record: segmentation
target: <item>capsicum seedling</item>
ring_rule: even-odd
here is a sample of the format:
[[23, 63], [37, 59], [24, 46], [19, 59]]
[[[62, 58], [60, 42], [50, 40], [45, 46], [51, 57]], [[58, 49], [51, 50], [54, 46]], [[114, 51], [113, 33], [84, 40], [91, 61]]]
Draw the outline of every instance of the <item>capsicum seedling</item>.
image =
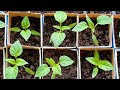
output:
[[23, 50], [22, 46], [19, 41], [18, 39], [14, 44], [13, 43], [9, 50], [10, 54], [10, 55], [14, 57], [14, 60], [13, 58], [9, 58], [5, 59], [8, 63], [12, 65], [12, 66], [7, 67], [6, 70], [5, 75], [6, 79], [16, 79], [16, 78], [18, 74], [19, 68], [17, 67], [21, 66], [24, 67], [25, 71], [30, 74], [33, 75], [34, 75], [34, 73], [30, 68], [23, 66], [29, 63], [27, 62], [23, 59], [19, 57], [18, 59], [18, 55], [19, 56], [22, 54]]
[[22, 21], [21, 23], [22, 29], [21, 29], [18, 27], [14, 27], [10, 28], [10, 31], [16, 32], [20, 32], [20, 35], [26, 40], [24, 41], [28, 41], [29, 37], [30, 39], [31, 34], [36, 36], [40, 36], [40, 33], [34, 30], [30, 30], [29, 28], [30, 26], [30, 22], [28, 16], [25, 16]]
[[[55, 62], [55, 60], [53, 60], [52, 58], [46, 58], [46, 62], [47, 62], [47, 64], [43, 64], [42, 65], [38, 67], [37, 71], [36, 71], [35, 77], [43, 77], [43, 76], [46, 76], [50, 72], [50, 68], [52, 69], [52, 76], [51, 76], [51, 79], [55, 79], [56, 75], [62, 75], [62, 72], [61, 72], [61, 66], [66, 67], [66, 66], [72, 65], [74, 62], [73, 60], [71, 60], [71, 58], [68, 57], [68, 56], [65, 56], [66, 55], [62, 56], [59, 58], [59, 62], [57, 63]], [[49, 64], [47, 65], [47, 64]], [[48, 66], [48, 65], [50, 65]], [[62, 65], [60, 66], [60, 65]], [[50, 67], [49, 67], [50, 66]]]
[[103, 69], [101, 70], [107, 71], [114, 70], [114, 66], [107, 60], [101, 60], [99, 54], [97, 50], [95, 50], [94, 55], [94, 57], [86, 57], [85, 59], [90, 63], [96, 66], [93, 68], [92, 74], [92, 78], [94, 78], [98, 73], [98, 68]]
[[112, 18], [106, 15], [101, 15], [97, 17], [97, 22], [95, 26], [94, 24], [91, 19], [90, 19], [88, 15], [86, 15], [86, 19], [87, 23], [84, 21], [82, 21], [75, 26], [72, 30], [72, 31], [79, 32], [80, 32], [87, 29], [88, 28], [90, 28], [91, 29], [92, 39], [95, 45], [98, 46], [99, 46], [99, 43], [95, 35], [95, 29], [97, 25], [102, 25], [111, 24], [112, 22]]
[[61, 11], [56, 11], [56, 13], [54, 15], [55, 20], [58, 22], [59, 22], [60, 25], [59, 26], [57, 25], [53, 25], [54, 28], [59, 30], [60, 31], [53, 32], [50, 38], [50, 42], [49, 43], [53, 42], [55, 48], [56, 47], [58, 47], [61, 43], [62, 45], [62, 43], [64, 40], [66, 36], [66, 33], [65, 35], [64, 30], [69, 30], [73, 28], [76, 24], [77, 23], [73, 23], [69, 25], [65, 26], [62, 25], [62, 24], [67, 18], [67, 14], [65, 12]]

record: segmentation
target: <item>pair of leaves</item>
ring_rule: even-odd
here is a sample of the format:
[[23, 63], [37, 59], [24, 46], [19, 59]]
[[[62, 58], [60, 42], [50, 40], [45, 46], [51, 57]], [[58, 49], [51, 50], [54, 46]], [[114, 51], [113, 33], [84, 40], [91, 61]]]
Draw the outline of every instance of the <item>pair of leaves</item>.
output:
[[31, 31], [28, 29], [30, 25], [29, 19], [28, 16], [25, 16], [22, 21], [21, 24], [21, 25], [23, 29], [22, 31], [20, 28], [16, 27], [10, 28], [10, 30], [16, 32], [20, 32], [20, 34], [26, 41], [30, 38], [31, 34], [33, 35], [40, 36], [40, 33], [34, 30], [31, 30]]
[[[54, 75], [54, 77], [57, 73], [58, 75], [62, 75], [62, 73], [61, 73], [61, 66], [65, 67], [65, 66], [69, 66], [69, 65], [73, 64], [74, 61], [70, 59], [68, 56], [62, 56], [59, 58], [59, 63], [56, 64], [55, 61], [52, 58], [49, 59], [49, 58], [46, 58], [46, 61], [50, 66], [49, 68], [47, 64], [42, 64], [41, 66], [38, 67], [37, 71], [36, 71], [35, 77], [42, 77], [42, 76], [46, 76], [50, 72], [50, 67], [51, 67]], [[59, 64], [61, 64], [59, 65]], [[60, 66], [60, 65], [62, 65]]]
[[[95, 50], [95, 52], [94, 52], [94, 57], [87, 57], [87, 58], [85, 58], [87, 61], [96, 66], [93, 70], [93, 72], [92, 72], [92, 78], [94, 78], [98, 74], [98, 67], [101, 69], [105, 71], [114, 70], [114, 66], [108, 60], [100, 60], [100, 57], [99, 54], [97, 50]], [[97, 67], [97, 66], [99, 66]]]

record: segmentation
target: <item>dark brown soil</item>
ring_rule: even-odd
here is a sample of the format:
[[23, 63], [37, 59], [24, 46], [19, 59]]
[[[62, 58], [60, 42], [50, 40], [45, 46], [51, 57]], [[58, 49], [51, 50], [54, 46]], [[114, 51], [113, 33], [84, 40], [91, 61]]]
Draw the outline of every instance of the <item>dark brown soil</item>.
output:
[[[35, 72], [36, 72], [36, 71], [39, 66], [39, 50], [28, 49], [24, 49], [22, 55], [17, 58], [21, 58], [27, 61], [29, 64], [25, 65], [27, 67], [31, 69]], [[34, 75], [31, 75], [24, 71], [26, 70], [22, 67], [19, 67], [19, 73], [17, 77], [17, 79], [37, 79], [39, 78], [35, 78]], [[13, 57], [9, 54], [10, 55], [7, 57], [11, 58], [15, 58]]]
[[[4, 45], [4, 38], [5, 32], [5, 28], [0, 28], [0, 47], [3, 47]], [[0, 16], [0, 20], [4, 22], [5, 22], [5, 19], [1, 17]]]
[[[84, 79], [92, 79], [92, 70], [93, 72], [94, 65], [93, 65], [86, 60], [85, 58], [88, 57], [93, 57], [94, 55], [94, 51], [88, 51], [82, 50], [80, 51], [81, 61], [81, 78]], [[99, 69], [99, 71], [97, 75], [94, 79], [112, 79], [112, 71], [105, 71], [101, 69]], [[99, 51], [99, 53], [101, 60], [107, 60], [111, 62], [112, 54], [112, 52], [107, 50], [108, 51]]]
[[92, 15], [92, 13], [105, 14], [112, 14], [112, 11], [87, 11], [87, 13], [91, 13]]
[[119, 35], [120, 29], [120, 19], [114, 19], [114, 33], [115, 39], [116, 47], [120, 47], [120, 39]]
[[[98, 25], [96, 28], [95, 32], [95, 36], [96, 36], [99, 43], [99, 46], [108, 46], [109, 44], [109, 25]], [[79, 41], [78, 39], [78, 45], [81, 46], [95, 46], [92, 40], [91, 28], [90, 30], [89, 28], [81, 32], [80, 31], [78, 37]], [[96, 23], [96, 19], [94, 18], [92, 18], [92, 20], [94, 23], [95, 25]], [[82, 21], [86, 21], [87, 23], [86, 19], [81, 19], [80, 17], [80, 23]]]
[[[45, 16], [44, 20], [44, 24], [43, 37], [43, 46], [53, 46], [53, 43], [49, 43], [50, 39], [50, 37], [54, 31], [58, 31], [54, 28], [53, 29], [53, 25], [58, 25], [60, 24], [56, 21], [55, 20], [53, 16]], [[64, 39], [63, 43], [58, 47], [75, 47], [76, 45], [76, 33], [71, 31], [72, 30], [66, 30], [64, 31], [66, 35], [65, 41]], [[62, 24], [64, 25], [68, 25], [76, 22], [76, 17], [68, 17], [68, 19]]]
[[[24, 39], [20, 34], [20, 33], [15, 32], [11, 32], [10, 40], [12, 40], [9, 42], [13, 43], [17, 40], [21, 40], [20, 41], [22, 45], [33, 46], [37, 46], [38, 47], [42, 44], [40, 43], [41, 41], [41, 37], [39, 36], [31, 35], [29, 39], [27, 40], [29, 41], [25, 41]], [[31, 30], [35, 30], [39, 32], [40, 32], [40, 18], [29, 17], [30, 25], [29, 29]], [[23, 17], [18, 17], [20, 16], [16, 17], [13, 17], [12, 19], [12, 23], [11, 27], [18, 27], [22, 29], [21, 24], [22, 19], [23, 21]]]
[[[75, 51], [67, 50], [59, 50], [55, 49], [55, 50], [48, 49], [44, 49], [43, 56], [44, 54], [43, 59], [44, 60], [43, 63], [46, 63], [45, 59], [47, 58], [51, 58], [50, 57], [54, 59], [56, 63], [58, 63], [59, 57], [63, 55], [65, 55], [69, 57], [73, 60], [74, 60], [74, 63], [71, 65], [66, 67], [62, 67], [62, 76], [60, 76], [56, 75], [56, 79], [77, 79], [77, 53]], [[46, 76], [44, 76], [44, 79], [50, 79], [52, 74], [52, 69], [51, 72]]]
[[117, 57], [118, 69], [119, 79], [120, 77], [120, 51], [117, 52]]
[[0, 50], [0, 79], [3, 79], [3, 52], [4, 51]]

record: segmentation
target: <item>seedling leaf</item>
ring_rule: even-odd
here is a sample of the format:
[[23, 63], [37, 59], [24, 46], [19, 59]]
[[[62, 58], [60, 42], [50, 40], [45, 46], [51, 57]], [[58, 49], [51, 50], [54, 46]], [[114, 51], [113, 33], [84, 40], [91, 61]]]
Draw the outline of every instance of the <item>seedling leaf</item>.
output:
[[15, 63], [17, 62], [13, 59], [9, 58], [10, 59], [5, 59], [7, 62], [13, 65], [17, 64]]
[[14, 28], [10, 28], [10, 31], [19, 32], [21, 31], [21, 29], [17, 27], [12, 27]]
[[34, 75], [34, 73], [30, 68], [26, 67], [25, 66], [25, 71], [30, 74], [33, 75]]
[[94, 65], [97, 65], [97, 63], [94, 59], [93, 57], [86, 57], [85, 59], [89, 62]]
[[20, 34], [21, 34], [21, 35], [25, 40], [26, 41], [30, 38], [31, 34], [31, 32], [28, 28], [27, 30], [22, 30]]
[[52, 67], [56, 64], [54, 60], [52, 58], [48, 59], [50, 58], [46, 58], [46, 62]]
[[95, 67], [92, 72], [92, 78], [94, 78], [98, 73], [98, 69], [99, 68]]
[[16, 66], [23, 66], [27, 64], [29, 63], [27, 62], [23, 59], [21, 58], [17, 58], [16, 61]]
[[28, 16], [25, 16], [22, 21], [21, 24], [21, 25], [23, 29], [27, 29], [30, 25], [29, 19]]
[[5, 23], [2, 21], [0, 21], [0, 28], [4, 28], [5, 27]]
[[31, 34], [36, 36], [40, 36], [40, 33], [34, 30], [31, 30]]
[[55, 74], [62, 75], [61, 70], [61, 68], [59, 64], [56, 64], [56, 66], [55, 64], [53, 68], [52, 66], [52, 70]]
[[95, 45], [98, 46], [99, 46], [98, 41], [95, 35], [93, 33], [92, 35], [92, 39]]

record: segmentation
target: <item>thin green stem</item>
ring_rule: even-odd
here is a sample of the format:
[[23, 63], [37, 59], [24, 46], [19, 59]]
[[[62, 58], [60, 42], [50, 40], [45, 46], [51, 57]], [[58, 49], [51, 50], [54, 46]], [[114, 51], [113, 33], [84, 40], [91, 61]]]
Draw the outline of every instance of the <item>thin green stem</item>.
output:
[[99, 24], [97, 24], [93, 27], [96, 28], [96, 26]]
[[24, 66], [23, 66], [24, 68], [26, 67]]
[[53, 71], [51, 78], [51, 79], [55, 79], [55, 73]]
[[[62, 23], [60, 23], [60, 27], [62, 27]], [[61, 28], [60, 31], [61, 32], [62, 32]]]

